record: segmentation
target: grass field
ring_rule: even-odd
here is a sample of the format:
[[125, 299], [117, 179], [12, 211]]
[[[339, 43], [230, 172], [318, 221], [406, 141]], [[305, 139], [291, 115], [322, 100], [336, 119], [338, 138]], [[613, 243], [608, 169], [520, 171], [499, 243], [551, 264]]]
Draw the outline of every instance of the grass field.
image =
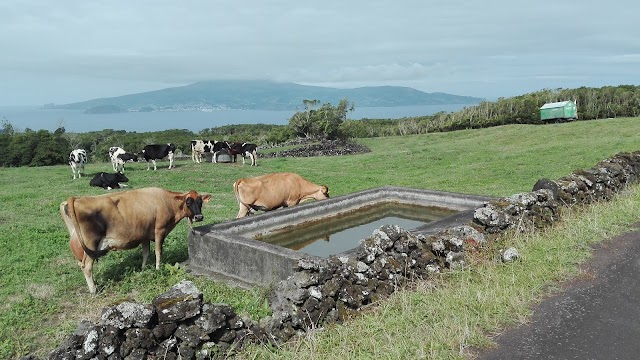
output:
[[[259, 159], [257, 168], [239, 164], [194, 164], [189, 160], [178, 161], [176, 169], [166, 170], [167, 162], [161, 162], [158, 171], [146, 171], [146, 164], [132, 164], [127, 167], [130, 188], [157, 186], [179, 191], [192, 189], [212, 194], [212, 199], [203, 210], [206, 224], [230, 220], [238, 213], [231, 185], [237, 178], [281, 171], [297, 172], [313, 182], [329, 185], [332, 197], [384, 185], [391, 185], [495, 196], [506, 196], [529, 190], [540, 177], [556, 179], [576, 169], [588, 168], [619, 152], [640, 150], [640, 122], [637, 117], [546, 125], [517, 125], [414, 136], [367, 139], [359, 140], [372, 149], [372, 153], [339, 157]], [[125, 300], [147, 302], [183, 278], [191, 278], [205, 294], [205, 301], [228, 303], [239, 312], [257, 319], [269, 313], [262, 290], [245, 291], [191, 276], [175, 264], [187, 260], [187, 223], [179, 224], [165, 241], [162, 270], [156, 272], [151, 265], [142, 270], [140, 249], [110, 253], [95, 266], [95, 278], [100, 294], [90, 297], [83, 277], [68, 249], [68, 235], [58, 212], [58, 205], [69, 196], [102, 194], [106, 190], [88, 187], [89, 177], [74, 181], [69, 166], [0, 169], [0, 268], [0, 358], [16, 358], [28, 352], [44, 355], [55, 347], [75, 328], [81, 319], [97, 319], [103, 307]], [[460, 314], [456, 322], [441, 325], [451, 327], [451, 337], [441, 340], [407, 337], [402, 322], [421, 323], [402, 313], [435, 314], [446, 302], [468, 306], [467, 297], [478, 298], [478, 293], [466, 292], [451, 284], [448, 277], [465, 278], [471, 282], [480, 282], [465, 271], [422, 286], [412, 292], [402, 292], [387, 302], [377, 305], [375, 311], [354, 321], [352, 327], [336, 327], [283, 349], [253, 349], [247, 356], [287, 358], [324, 358], [335, 356], [394, 358], [419, 357], [445, 358], [463, 356], [460, 350], [470, 344], [487, 345], [481, 332], [494, 331], [502, 322], [491, 318], [515, 305], [526, 315], [526, 308], [535, 297], [530, 295], [523, 299], [517, 284], [503, 285], [499, 303], [488, 309], [474, 308]], [[556, 231], [569, 231], [569, 235], [543, 234], [542, 238], [575, 244], [567, 239], [573, 233], [589, 230], [600, 239], [622, 229], [640, 215], [637, 196], [632, 194], [628, 205], [600, 209], [595, 221], [586, 213], [573, 214], [572, 223], [587, 224], [575, 231], [566, 223]], [[523, 285], [538, 296], [549, 283], [563, 277], [551, 271]], [[583, 243], [576, 245], [586, 249], [575, 258], [558, 260], [563, 264], [574, 265], [586, 258], [587, 248]], [[112, 170], [107, 162], [87, 164], [87, 173]], [[445, 297], [440, 303], [427, 300], [447, 293], [440, 289], [452, 291], [448, 302]], [[611, 213], [614, 218], [602, 223], [602, 212]], [[536, 241], [542, 246], [558, 247], [556, 242]], [[383, 339], [371, 334], [385, 327]], [[488, 266], [484, 278], [491, 278], [494, 267]], [[523, 261], [523, 274], [527, 274], [529, 262]], [[525, 244], [534, 243], [528, 239], [513, 238]], [[400, 347], [388, 347], [393, 341], [400, 342]], [[458, 337], [460, 326], [465, 327], [462, 338]], [[483, 283], [488, 289], [492, 283]]]

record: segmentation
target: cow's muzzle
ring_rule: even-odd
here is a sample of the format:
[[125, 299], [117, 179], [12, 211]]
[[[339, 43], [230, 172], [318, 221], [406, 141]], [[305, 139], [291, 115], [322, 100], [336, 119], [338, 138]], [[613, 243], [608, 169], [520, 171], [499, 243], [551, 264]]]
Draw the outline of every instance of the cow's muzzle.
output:
[[197, 214], [196, 216], [195, 214], [192, 220], [192, 221], [199, 222], [203, 220], [204, 218], [205, 217], [201, 214]]

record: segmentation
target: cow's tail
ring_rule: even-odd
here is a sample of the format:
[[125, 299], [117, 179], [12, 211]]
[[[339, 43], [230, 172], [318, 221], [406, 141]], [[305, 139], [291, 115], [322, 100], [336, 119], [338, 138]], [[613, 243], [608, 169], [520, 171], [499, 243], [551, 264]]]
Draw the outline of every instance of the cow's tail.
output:
[[108, 250], [107, 249], [101, 250], [95, 250], [91, 249], [85, 244], [83, 231], [79, 224], [77, 219], [77, 215], [75, 211], [75, 197], [70, 197], [67, 201], [65, 212], [70, 218], [78, 236], [78, 241], [86, 254], [90, 257], [95, 260], [107, 254]]
[[239, 194], [238, 189], [239, 185], [242, 180], [241, 178], [233, 183], [233, 187], [236, 198], [239, 202]]
[[239, 187], [240, 185], [243, 181], [242, 177], [241, 179], [238, 179], [233, 185], [235, 196], [237, 200], [239, 205], [242, 204], [240, 195], [239, 191]]

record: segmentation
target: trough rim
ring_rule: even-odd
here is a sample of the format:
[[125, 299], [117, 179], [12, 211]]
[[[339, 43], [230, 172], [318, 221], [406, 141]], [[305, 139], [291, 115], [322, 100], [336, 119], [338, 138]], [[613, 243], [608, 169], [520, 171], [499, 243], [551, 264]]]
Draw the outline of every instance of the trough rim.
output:
[[[225, 244], [231, 252], [237, 253], [246, 250], [264, 252], [265, 256], [275, 257], [292, 266], [302, 260], [323, 261], [327, 258], [317, 256], [256, 240], [255, 236], [277, 230], [287, 226], [297, 226], [305, 223], [305, 219], [314, 219], [306, 221], [313, 221], [370, 205], [375, 205], [381, 202], [395, 202], [423, 206], [439, 207], [454, 210], [454, 214], [414, 229], [405, 229], [418, 234], [427, 235], [441, 229], [470, 222], [473, 218], [473, 211], [495, 198], [485, 196], [434, 190], [429, 190], [395, 186], [382, 186], [317, 201], [309, 201], [292, 207], [279, 209], [217, 223], [194, 227], [188, 238], [189, 256], [188, 267], [192, 272], [243, 287], [260, 286], [268, 286], [282, 279], [278, 277], [269, 283], [252, 279], [246, 279], [239, 275], [240, 271], [215, 263], [211, 265], [205, 264], [204, 254], [192, 254], [192, 245], [195, 250], [203, 245], [191, 242], [202, 241], [214, 241]], [[356, 248], [339, 253], [334, 256], [352, 256]], [[284, 272], [293, 273], [293, 269], [288, 269]]]

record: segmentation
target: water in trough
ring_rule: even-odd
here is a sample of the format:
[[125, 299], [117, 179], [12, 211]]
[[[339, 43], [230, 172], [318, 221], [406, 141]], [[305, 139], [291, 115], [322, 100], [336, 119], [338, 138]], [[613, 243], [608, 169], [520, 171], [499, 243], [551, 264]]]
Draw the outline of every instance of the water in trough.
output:
[[302, 252], [307, 254], [326, 258], [352, 249], [358, 246], [360, 240], [367, 238], [379, 227], [387, 224], [392, 225], [397, 225], [407, 230], [413, 229], [423, 225], [446, 217], [457, 212], [448, 208], [428, 207], [390, 202], [386, 202], [378, 205], [363, 208], [319, 221], [311, 221], [291, 227], [284, 228], [267, 234], [256, 235], [256, 239], [275, 245]]

